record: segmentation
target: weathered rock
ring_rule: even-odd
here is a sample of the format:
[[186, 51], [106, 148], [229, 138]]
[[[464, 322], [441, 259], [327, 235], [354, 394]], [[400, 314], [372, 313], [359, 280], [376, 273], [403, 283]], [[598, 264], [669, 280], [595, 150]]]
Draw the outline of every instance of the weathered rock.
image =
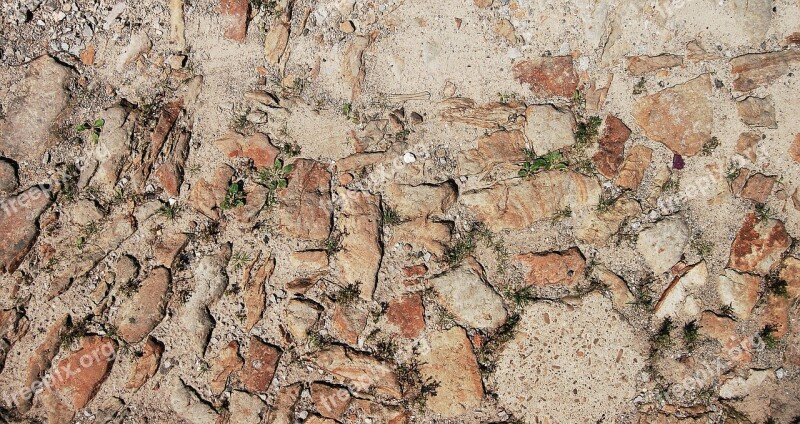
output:
[[184, 338], [185, 350], [200, 355], [205, 351], [212, 328], [212, 318], [207, 310], [220, 298], [228, 284], [228, 279], [224, 269], [231, 256], [231, 248], [229, 244], [223, 244], [218, 251], [202, 257], [199, 261], [194, 271], [195, 281], [195, 286], [191, 296], [184, 306], [183, 310], [177, 320], [181, 329], [179, 333]]
[[787, 334], [789, 327], [789, 318], [790, 300], [785, 297], [769, 293], [766, 297], [766, 304], [762, 313], [758, 320], [760, 329], [767, 325], [771, 325], [775, 331], [771, 335], [776, 338], [780, 338]]
[[616, 176], [619, 169], [623, 162], [625, 142], [630, 138], [631, 130], [619, 119], [614, 116], [610, 115], [606, 118], [604, 131], [598, 142], [598, 151], [593, 155], [592, 159], [600, 173], [608, 178], [612, 178]]
[[702, 149], [703, 144], [710, 140], [713, 121], [713, 112], [709, 98], [711, 94], [711, 86], [709, 76], [705, 74], [687, 82], [638, 99], [633, 108], [633, 114], [636, 121], [648, 137], [663, 144], [675, 153], [684, 156], [692, 156], [698, 154]]
[[424, 377], [433, 379], [439, 383], [437, 394], [428, 400], [427, 407], [445, 417], [454, 417], [462, 414], [478, 406], [481, 402], [484, 395], [483, 386], [477, 362], [470, 343], [465, 331], [457, 326], [445, 331], [434, 332], [429, 335], [430, 343], [430, 351], [421, 358], [422, 363], [421, 370]]
[[469, 98], [455, 97], [451, 97], [443, 100], [440, 104], [440, 108], [439, 116], [442, 121], [462, 123], [471, 126], [489, 129], [518, 129], [520, 125], [517, 122], [517, 117], [524, 114], [525, 109], [525, 105], [519, 102], [504, 103], [498, 102], [492, 102], [481, 105], [476, 105], [475, 101]]
[[286, 267], [293, 270], [297, 274], [303, 276], [311, 275], [323, 272], [329, 267], [329, 260], [327, 252], [323, 250], [304, 250], [290, 253]]
[[751, 96], [737, 102], [737, 110], [740, 117], [744, 123], [750, 126], [760, 127], [777, 128], [776, 114], [774, 102], [771, 96], [760, 98]]
[[652, 156], [652, 149], [642, 145], [635, 145], [630, 150], [625, 160], [622, 165], [618, 175], [615, 181], [618, 186], [633, 190], [637, 190], [650, 163]]
[[443, 255], [446, 247], [451, 239], [451, 227], [448, 223], [433, 222], [423, 219], [418, 219], [401, 223], [392, 227], [392, 233], [387, 245], [392, 245], [399, 242], [408, 244], [412, 246], [424, 249], [434, 255], [439, 256]]
[[137, 343], [150, 333], [161, 321], [165, 316], [170, 284], [170, 271], [164, 267], [154, 268], [142, 282], [138, 290], [121, 305], [117, 321], [117, 326], [121, 337], [129, 343]]
[[437, 299], [446, 310], [455, 316], [456, 320], [474, 328], [485, 329], [496, 329], [505, 322], [507, 315], [502, 299], [469, 265], [463, 265], [457, 268], [435, 277], [430, 280], [431, 286], [437, 294]]
[[311, 398], [317, 412], [324, 417], [336, 420], [340, 420], [348, 408], [352, 397], [347, 389], [342, 388], [323, 383], [311, 383]]
[[6, 160], [0, 159], [0, 192], [6, 192], [10, 193], [17, 189], [19, 182], [16, 169], [15, 168], [10, 161]]
[[321, 312], [321, 308], [313, 302], [295, 299], [291, 299], [288, 304], [285, 311], [285, 321], [287, 325], [287, 329], [297, 343], [304, 341], [306, 337], [309, 329], [314, 326], [319, 318]]
[[102, 129], [102, 133], [92, 154], [91, 160], [96, 161], [97, 169], [91, 177], [91, 183], [106, 194], [114, 193], [123, 166], [130, 155], [131, 147], [131, 136], [135, 123], [136, 114], [131, 114], [130, 110], [121, 106], [115, 106], [101, 112], [105, 122]]
[[[611, 302], [595, 292], [583, 297], [581, 305], [572, 306], [551, 302], [536, 302], [525, 308], [512, 340], [505, 344], [498, 360], [494, 380], [498, 396], [507, 411], [529, 423], [545, 417], [552, 422], [572, 422], [576, 416], [587, 422], [595, 422], [606, 417], [618, 416], [636, 395], [636, 376], [644, 365], [642, 353], [644, 349], [631, 326], [612, 309]], [[525, 396], [519, 396], [520, 390], [524, 390]]]
[[759, 203], [765, 203], [772, 191], [775, 181], [773, 177], [766, 176], [760, 173], [757, 173], [750, 176], [742, 189], [741, 188], [740, 196], [744, 198], [752, 200]]
[[176, 258], [185, 247], [189, 240], [188, 234], [180, 233], [163, 236], [153, 247], [153, 254], [154, 258], [158, 264], [167, 268], [172, 268]]
[[224, 34], [226, 38], [236, 41], [241, 42], [245, 40], [247, 29], [247, 24], [249, 16], [249, 11], [250, 3], [246, 0], [220, 0], [220, 8], [224, 21], [225, 30]]
[[800, 296], [800, 260], [794, 257], [788, 256], [784, 259], [782, 267], [779, 273], [779, 278], [787, 283], [787, 293], [790, 298], [795, 298]]
[[219, 396], [225, 389], [228, 383], [229, 377], [235, 372], [240, 370], [244, 363], [243, 359], [239, 356], [239, 344], [235, 341], [231, 341], [228, 345], [221, 349], [218, 354], [211, 362], [211, 367], [210, 374], [212, 379], [209, 384], [212, 394]]
[[116, 72], [123, 72], [127, 66], [135, 62], [144, 54], [150, 51], [152, 47], [152, 43], [144, 30], [132, 34], [128, 43], [117, 58], [116, 67]]
[[281, 356], [281, 349], [262, 342], [258, 337], [251, 336], [248, 350], [245, 355], [245, 360], [241, 375], [242, 382], [246, 390], [252, 393], [263, 393], [267, 391], [271, 383]]
[[58, 363], [54, 371], [50, 373], [50, 384], [42, 394], [43, 402], [48, 412], [50, 422], [59, 423], [67, 423], [71, 421], [76, 412], [84, 407], [95, 395], [110, 372], [116, 357], [117, 344], [112, 339], [95, 336], [89, 336], [82, 339], [80, 349], [74, 352]]
[[574, 230], [576, 238], [585, 243], [596, 245], [604, 245], [613, 234], [617, 232], [620, 226], [626, 218], [637, 216], [643, 211], [638, 202], [624, 197], [620, 197], [605, 211], [585, 214], [578, 219], [578, 222]]
[[756, 149], [761, 137], [757, 134], [750, 132], [740, 133], [735, 146], [735, 149], [737, 153], [743, 156], [752, 162], [756, 162], [757, 158], [756, 154], [757, 150]]
[[524, 274], [525, 283], [530, 286], [536, 286], [540, 287], [554, 285], [573, 287], [584, 278], [585, 260], [578, 248], [573, 248], [560, 252], [538, 253], [530, 253], [515, 255], [513, 260], [521, 265]]
[[230, 422], [245, 424], [260, 424], [262, 411], [266, 408], [266, 404], [257, 396], [251, 395], [243, 391], [233, 390], [229, 400]]
[[337, 338], [347, 344], [353, 346], [359, 345], [358, 341], [359, 337], [366, 327], [367, 319], [367, 312], [358, 308], [352, 308], [344, 306], [337, 306], [332, 312], [330, 325], [331, 333]]
[[768, 85], [789, 72], [790, 65], [800, 62], [800, 50], [791, 49], [775, 52], [748, 54], [736, 57], [730, 61], [732, 74], [735, 78], [733, 82], [733, 88], [738, 91], [749, 91], [759, 87]]
[[162, 164], [155, 170], [154, 174], [165, 191], [172, 196], [178, 196], [184, 180], [184, 166], [189, 153], [189, 133], [184, 131], [178, 137], [167, 161]]
[[243, 299], [245, 307], [245, 318], [244, 329], [250, 330], [260, 321], [265, 309], [266, 301], [266, 297], [265, 286], [275, 270], [275, 259], [271, 257], [260, 263], [254, 272], [247, 271], [247, 276], [243, 279], [246, 283], [244, 289]]
[[354, 100], [360, 92], [360, 86], [365, 76], [365, 71], [363, 65], [363, 53], [370, 44], [370, 38], [363, 36], [356, 36], [352, 40], [345, 48], [342, 60], [341, 72], [341, 76], [343, 80], [351, 90], [351, 100]]
[[695, 295], [699, 293], [708, 280], [708, 270], [704, 261], [692, 266], [681, 276], [675, 278], [663, 293], [655, 307], [654, 315], [661, 319], [668, 317], [672, 317], [676, 319], [687, 320], [691, 319], [700, 312]]
[[380, 403], [353, 397], [350, 410], [358, 417], [360, 423], [370, 421], [391, 424], [410, 424], [410, 414], [402, 408], [387, 406]]
[[525, 160], [524, 150], [526, 146], [522, 132], [516, 130], [512, 131], [497, 131], [482, 137], [477, 140], [478, 148], [460, 152], [457, 159], [458, 163], [457, 175], [472, 175], [490, 171], [497, 166], [505, 164], [516, 164]]
[[632, 304], [635, 300], [626, 282], [620, 277], [601, 265], [593, 266], [591, 277], [606, 287], [607, 287], [611, 294], [614, 306], [618, 311]]
[[716, 340], [721, 344], [724, 350], [729, 350], [738, 344], [739, 338], [736, 332], [736, 323], [732, 318], [717, 315], [710, 311], [704, 311], [698, 323], [700, 328], [699, 330], [700, 334], [707, 336]]
[[749, 319], [752, 310], [757, 300], [758, 296], [760, 278], [747, 274], [740, 274], [730, 269], [726, 269], [724, 274], [719, 276], [717, 287], [717, 291], [722, 305], [730, 305], [734, 314], [739, 318], [745, 320]]
[[52, 202], [49, 188], [34, 186], [14, 197], [8, 198], [0, 203], [0, 273], [13, 273], [24, 259], [28, 252], [33, 246], [39, 234], [38, 223], [39, 216], [49, 207]]
[[732, 245], [728, 267], [738, 271], [766, 275], [778, 261], [785, 250], [789, 247], [791, 240], [782, 222], [774, 219], [770, 219], [760, 222], [754, 213], [748, 213]]
[[295, 423], [293, 410], [301, 392], [302, 386], [301, 382], [282, 387], [278, 391], [278, 392], [267, 416], [267, 423], [284, 424], [291, 424]]
[[530, 105], [525, 112], [525, 136], [533, 149], [539, 156], [555, 150], [559, 150], [575, 143], [575, 136], [572, 129], [576, 126], [574, 118], [570, 112], [565, 110], [560, 110], [552, 105]]
[[340, 346], [334, 346], [327, 349], [311, 354], [308, 359], [326, 372], [332, 375], [355, 391], [369, 392], [372, 387], [376, 395], [400, 399], [401, 393], [397, 378], [390, 366], [368, 355], [347, 350]]
[[512, 23], [507, 19], [500, 19], [495, 23], [494, 28], [494, 32], [498, 35], [502, 37], [511, 43], [516, 43], [516, 34], [515, 29]]
[[212, 407], [203, 401], [193, 388], [185, 384], [177, 373], [173, 373], [170, 379], [167, 387], [169, 399], [169, 405], [179, 418], [194, 424], [215, 424], [219, 417]]
[[684, 221], [678, 218], [671, 218], [660, 221], [650, 228], [643, 230], [640, 234], [637, 240], [637, 249], [642, 255], [645, 261], [656, 274], [660, 274], [666, 272], [681, 258], [684, 248], [689, 240], [690, 233]]
[[0, 126], [0, 155], [11, 158], [18, 162], [39, 162], [44, 154], [58, 140], [49, 132], [52, 126], [68, 105], [69, 98], [68, 87], [73, 74], [69, 68], [61, 65], [49, 56], [42, 56], [30, 62], [28, 72], [19, 87], [15, 88], [12, 99], [7, 102], [6, 118]]
[[331, 218], [332, 208], [330, 182], [331, 175], [321, 163], [306, 159], [301, 159], [294, 162], [295, 168], [288, 177], [288, 185], [286, 189], [278, 191], [278, 198], [281, 206], [276, 211], [279, 225], [289, 236], [315, 240], [324, 240], [329, 236], [331, 229]]
[[626, 57], [626, 70], [632, 75], [637, 76], [645, 74], [656, 70], [680, 66], [683, 64], [683, 58], [680, 56], [668, 54], [663, 54], [658, 56], [634, 56]]
[[132, 176], [132, 181], [136, 186], [143, 187], [148, 179], [155, 163], [166, 143], [167, 139], [183, 109], [183, 98], [178, 98], [164, 104], [159, 114], [159, 118], [153, 131], [150, 135], [150, 144], [149, 148], [144, 155], [138, 168]]
[[160, 364], [161, 358], [164, 351], [164, 345], [153, 337], [149, 337], [143, 348], [142, 355], [137, 359], [129, 379], [125, 386], [126, 389], [136, 391], [142, 387], [148, 380], [154, 376]]
[[[58, 352], [61, 344], [61, 337], [67, 329], [69, 324], [71, 324], [70, 317], [66, 315], [55, 320], [48, 330], [39, 346], [33, 352], [28, 360], [28, 370], [25, 382], [25, 387], [32, 387], [33, 382], [40, 381], [46, 371], [50, 369], [52, 360]], [[31, 408], [31, 397], [22, 397], [18, 403], [18, 407], [21, 411], [26, 412]]]
[[461, 203], [492, 231], [507, 229], [521, 229], [529, 226], [538, 220], [551, 218], [555, 213], [569, 207], [574, 213], [588, 209], [594, 209], [598, 203], [601, 192], [599, 184], [595, 179], [570, 171], [548, 171], [538, 173], [528, 179], [518, 179], [502, 182], [484, 190], [466, 193], [460, 196]]
[[278, 148], [272, 145], [268, 136], [261, 133], [255, 133], [249, 136], [242, 135], [233, 131], [229, 131], [226, 135], [215, 140], [214, 143], [222, 152], [230, 158], [239, 157], [246, 157], [252, 159], [254, 164], [257, 168], [272, 167], [277, 157], [280, 152]]
[[103, 212], [93, 200], [81, 199], [72, 204], [67, 206], [65, 211], [70, 223], [77, 225], [84, 226], [90, 225], [92, 223], [96, 224], [103, 218], [104, 214]]
[[216, 171], [210, 182], [203, 179], [198, 180], [191, 189], [189, 196], [189, 201], [190, 205], [211, 219], [219, 219], [220, 213], [218, 206], [224, 201], [227, 190], [234, 173], [233, 169], [226, 165], [222, 165]]
[[535, 58], [520, 62], [514, 65], [512, 69], [514, 78], [525, 84], [529, 84], [531, 90], [535, 95], [543, 97], [554, 96], [571, 97], [577, 88], [579, 80], [574, 70], [572, 57], [568, 56], [560, 56], [558, 57], [545, 57]]
[[341, 280], [344, 284], [360, 284], [360, 296], [366, 300], [371, 300], [377, 281], [377, 275], [383, 252], [381, 242], [381, 222], [380, 197], [364, 192], [351, 191], [340, 187], [337, 192], [341, 205], [341, 214], [339, 218], [339, 229], [343, 235], [341, 242], [342, 249], [335, 254], [336, 261]]
[[797, 134], [789, 149], [789, 155], [795, 162], [800, 163], [800, 134]]
[[424, 313], [424, 308], [420, 294], [408, 294], [400, 297], [390, 302], [386, 312], [386, 318], [389, 323], [397, 327], [399, 334], [403, 337], [409, 339], [414, 339], [420, 335], [425, 328]]
[[286, 50], [288, 42], [290, 27], [289, 20], [287, 15], [283, 15], [273, 23], [266, 35], [264, 44], [265, 46], [265, 57], [270, 64], [277, 65]]
[[185, 34], [184, 11], [184, 0], [169, 0], [170, 26], [170, 41], [179, 51], [183, 51], [185, 48]]
[[432, 214], [444, 214], [455, 203], [457, 196], [457, 187], [453, 184], [448, 182], [440, 185], [424, 185], [414, 186], [402, 185], [394, 183], [387, 185], [384, 192], [386, 197], [384, 201], [392, 207], [402, 219], [409, 219], [426, 218]]

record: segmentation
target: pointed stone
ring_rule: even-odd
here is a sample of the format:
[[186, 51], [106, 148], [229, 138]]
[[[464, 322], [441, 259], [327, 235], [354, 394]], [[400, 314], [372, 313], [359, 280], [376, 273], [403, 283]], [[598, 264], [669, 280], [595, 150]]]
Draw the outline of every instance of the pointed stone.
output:
[[335, 257], [341, 280], [345, 284], [360, 284], [360, 296], [366, 300], [371, 300], [377, 281], [377, 276], [383, 252], [381, 241], [381, 224], [380, 197], [364, 192], [351, 191], [340, 187], [337, 192], [341, 205], [341, 214], [339, 218], [339, 226], [342, 236], [341, 244], [342, 249], [336, 253]]
[[251, 335], [249, 346], [244, 358], [245, 360], [241, 375], [242, 383], [247, 391], [254, 393], [263, 393], [267, 391], [273, 379], [279, 361], [281, 356], [281, 350], [275, 347], [263, 342], [257, 337]]
[[164, 345], [154, 338], [149, 337], [143, 349], [142, 356], [137, 359], [130, 377], [125, 386], [126, 389], [136, 391], [142, 387], [148, 380], [154, 376], [160, 364], [161, 358], [164, 351]]
[[171, 277], [168, 269], [161, 267], [154, 269], [141, 283], [140, 287], [130, 298], [125, 300], [120, 308], [117, 321], [117, 326], [121, 337], [129, 343], [137, 343], [150, 333], [162, 320], [165, 316]]
[[430, 350], [421, 357], [422, 366], [420, 367], [424, 378], [430, 378], [439, 383], [436, 396], [431, 397], [426, 404], [429, 409], [447, 418], [461, 415], [477, 407], [482, 401], [484, 394], [483, 386], [477, 362], [470, 343], [464, 330], [457, 326], [445, 331], [434, 332], [429, 335], [430, 343]]
[[8, 198], [0, 203], [0, 273], [13, 273], [23, 261], [25, 257], [36, 241], [39, 233], [38, 224], [39, 217], [52, 203], [49, 187], [45, 188], [35, 186], [14, 197]]

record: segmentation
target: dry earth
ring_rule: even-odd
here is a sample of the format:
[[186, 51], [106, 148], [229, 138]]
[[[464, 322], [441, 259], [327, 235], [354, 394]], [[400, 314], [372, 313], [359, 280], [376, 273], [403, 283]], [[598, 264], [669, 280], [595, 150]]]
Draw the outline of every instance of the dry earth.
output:
[[800, 88], [800, 0], [567, 0], [559, 3], [539, 0], [295, 0], [2, 0], [0, 23], [0, 421], [68, 423], [800, 423], [800, 408]]

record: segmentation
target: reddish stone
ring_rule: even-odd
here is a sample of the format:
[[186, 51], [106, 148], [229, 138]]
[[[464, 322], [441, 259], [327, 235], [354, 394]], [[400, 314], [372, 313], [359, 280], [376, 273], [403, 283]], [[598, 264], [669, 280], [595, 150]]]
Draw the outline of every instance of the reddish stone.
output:
[[37, 187], [33, 187], [16, 196], [6, 199], [0, 203], [0, 273], [13, 273], [22, 262], [29, 251], [33, 246], [39, 234], [37, 223], [39, 217], [52, 203], [49, 191]]
[[642, 145], [636, 145], [631, 148], [625, 160], [622, 165], [618, 175], [615, 181], [617, 185], [623, 188], [634, 190], [638, 189], [644, 177], [646, 171], [650, 164], [652, 156], [652, 149]]
[[797, 134], [794, 140], [789, 149], [789, 154], [790, 156], [795, 162], [800, 163], [800, 134]]
[[331, 174], [322, 163], [307, 159], [301, 159], [294, 162], [294, 169], [288, 177], [288, 188], [278, 191], [278, 196], [281, 206], [277, 211], [277, 219], [279, 224], [288, 236], [314, 240], [324, 240], [329, 236], [331, 229], [331, 220], [332, 208], [330, 182]]
[[520, 62], [513, 66], [512, 70], [515, 78], [521, 82], [529, 84], [532, 92], [537, 95], [542, 96], [556, 96], [571, 97], [577, 88], [579, 81], [578, 77], [574, 70], [572, 57], [568, 56], [562, 56], [558, 57], [546, 57], [536, 58]]
[[253, 164], [258, 168], [272, 167], [277, 157], [280, 152], [278, 148], [272, 145], [268, 137], [264, 134], [258, 133], [249, 136], [245, 136], [232, 131], [214, 142], [219, 149], [230, 158], [239, 157], [247, 157], [253, 160]]
[[768, 295], [766, 304], [764, 311], [759, 320], [759, 324], [762, 329], [765, 325], [770, 325], [776, 330], [771, 334], [776, 338], [782, 337], [788, 332], [789, 326], [789, 314], [790, 300], [785, 297], [774, 295]]
[[243, 42], [246, 36], [249, 13], [249, 0], [221, 0], [220, 3], [221, 12], [225, 21], [225, 30], [224, 34], [226, 38], [236, 41]]
[[420, 264], [416, 265], [403, 268], [403, 273], [406, 278], [419, 277], [424, 275], [428, 271], [428, 267], [424, 264]]
[[415, 338], [425, 329], [424, 313], [424, 309], [421, 297], [418, 293], [404, 296], [389, 303], [389, 306], [386, 315], [388, 322], [397, 326], [402, 336], [409, 339]]
[[131, 376], [125, 386], [126, 389], [133, 390], [138, 390], [143, 385], [154, 375], [159, 366], [162, 355], [164, 351], [164, 345], [152, 337], [149, 337], [144, 347], [142, 356], [137, 359]]
[[212, 380], [210, 383], [211, 392], [215, 395], [221, 394], [225, 389], [227, 385], [229, 376], [234, 372], [242, 368], [243, 361], [239, 354], [239, 344], [235, 341], [231, 341], [227, 346], [222, 349], [212, 363], [211, 368]]
[[791, 64], [800, 61], [800, 51], [792, 49], [782, 51], [765, 53], [748, 54], [734, 58], [730, 61], [732, 74], [735, 78], [733, 82], [733, 88], [738, 91], [749, 91], [758, 87], [768, 85], [778, 78], [789, 72]]
[[170, 271], [162, 267], [154, 269], [141, 283], [140, 287], [130, 298], [125, 300], [120, 308], [117, 323], [120, 336], [129, 343], [137, 343], [150, 333], [161, 321], [165, 315], [170, 283]]
[[50, 372], [48, 381], [49, 385], [43, 393], [43, 403], [48, 411], [51, 422], [70, 422], [76, 411], [87, 405], [89, 401], [93, 398], [110, 372], [116, 357], [117, 343], [111, 339], [97, 336], [90, 336], [82, 339], [80, 349], [70, 354], [64, 359]]
[[352, 397], [347, 389], [342, 388], [323, 383], [313, 383], [311, 386], [311, 398], [318, 413], [324, 417], [337, 420], [340, 420], [345, 412], [348, 408]]
[[331, 330], [336, 337], [348, 344], [354, 346], [358, 345], [358, 339], [366, 326], [367, 316], [361, 309], [346, 307], [348, 306], [341, 306], [336, 308], [332, 315]]
[[783, 253], [789, 246], [791, 241], [782, 222], [774, 219], [769, 219], [764, 222], [760, 222], [754, 213], [749, 212], [732, 245], [728, 267], [743, 272], [757, 273], [765, 276], [778, 261]]
[[610, 115], [605, 119], [605, 129], [603, 134], [599, 141], [598, 150], [592, 158], [599, 172], [608, 178], [613, 178], [617, 173], [624, 160], [624, 151], [625, 143], [630, 136], [631, 130], [619, 119]]
[[576, 247], [565, 251], [546, 253], [531, 253], [516, 255], [513, 259], [522, 264], [527, 270], [525, 276], [525, 280], [528, 285], [542, 286], [555, 285], [560, 285], [570, 287], [575, 286], [583, 277], [585, 265], [585, 260], [580, 251]]
[[87, 66], [90, 66], [94, 64], [96, 49], [93, 44], [89, 44], [80, 54], [80, 59], [83, 64]]
[[741, 197], [752, 200], [759, 203], [764, 203], [771, 193], [774, 183], [774, 178], [766, 176], [760, 173], [756, 173], [749, 177], [741, 192]]
[[791, 299], [800, 296], [800, 259], [789, 256], [784, 259], [779, 278], [787, 283], [787, 293]]
[[252, 336], [250, 339], [249, 348], [245, 356], [245, 362], [242, 371], [242, 382], [247, 391], [254, 393], [261, 393], [266, 392], [270, 385], [274, 376], [276, 368], [281, 356], [281, 352], [279, 348], [272, 346], [261, 341], [258, 337]]
[[[756, 162], [756, 147], [761, 138], [759, 135], [751, 132], [744, 133], [741, 133], [738, 139], [735, 147], [735, 151], [748, 159], [752, 162]], [[798, 143], [798, 161], [800, 161], [800, 142]]]

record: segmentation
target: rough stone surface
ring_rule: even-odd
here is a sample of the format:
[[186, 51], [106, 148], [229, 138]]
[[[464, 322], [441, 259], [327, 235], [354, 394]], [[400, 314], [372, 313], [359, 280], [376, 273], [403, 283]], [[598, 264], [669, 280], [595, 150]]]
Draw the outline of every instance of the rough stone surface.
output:
[[281, 206], [277, 211], [279, 225], [290, 235], [313, 240], [324, 240], [329, 236], [331, 229], [331, 218], [332, 208], [330, 183], [331, 175], [321, 163], [305, 159], [294, 161], [294, 169], [288, 178], [288, 188], [278, 193]]
[[255, 336], [251, 336], [249, 346], [244, 356], [244, 363], [241, 373], [241, 380], [246, 390], [252, 393], [262, 393], [267, 391], [273, 379], [278, 362], [281, 356], [281, 351], [275, 347], [265, 343]]
[[129, 343], [137, 343], [149, 334], [161, 321], [165, 315], [171, 277], [168, 269], [161, 267], [153, 270], [141, 283], [137, 292], [124, 302], [119, 312], [118, 325], [119, 332], [123, 339]]
[[339, 223], [339, 229], [343, 235], [341, 242], [341, 251], [336, 253], [335, 259], [339, 267], [342, 281], [347, 284], [361, 284], [360, 296], [367, 300], [371, 299], [375, 289], [382, 253], [380, 226], [381, 215], [379, 198], [364, 192], [355, 192], [340, 188], [337, 193], [341, 202], [342, 212]]
[[455, 316], [457, 320], [471, 327], [486, 329], [496, 328], [503, 324], [507, 316], [501, 297], [489, 286], [481, 278], [469, 265], [463, 265], [446, 273], [435, 277], [430, 280], [431, 287], [435, 290], [438, 299], [442, 306]]
[[220, 0], [220, 9], [224, 19], [226, 28], [224, 33], [226, 38], [241, 42], [245, 40], [247, 29], [247, 24], [249, 16], [249, 11], [250, 3], [245, 0]]
[[638, 252], [641, 253], [645, 261], [655, 273], [659, 274], [667, 271], [678, 262], [689, 239], [689, 230], [683, 220], [676, 218], [671, 218], [660, 221], [654, 226], [641, 232], [637, 241], [636, 247]]
[[598, 142], [598, 151], [594, 154], [592, 158], [599, 172], [608, 178], [613, 178], [617, 173], [624, 160], [624, 152], [625, 144], [631, 134], [631, 130], [617, 117], [610, 115], [606, 118], [604, 131]]
[[717, 281], [717, 291], [721, 305], [730, 305], [734, 314], [739, 318], [745, 320], [749, 319], [751, 312], [755, 305], [758, 297], [760, 279], [756, 276], [745, 274], [740, 274], [730, 269], [726, 269], [724, 274], [720, 275]]
[[708, 268], [704, 261], [692, 266], [681, 276], [675, 278], [666, 289], [659, 300], [656, 304], [654, 313], [656, 317], [663, 319], [669, 317], [678, 320], [688, 320], [693, 318], [700, 312], [697, 305], [696, 297], [699, 291], [706, 283], [708, 279]]
[[708, 75], [703, 75], [687, 82], [639, 99], [634, 106], [633, 114], [637, 123], [649, 138], [662, 143], [675, 153], [684, 156], [692, 156], [697, 154], [701, 151], [702, 147], [711, 137], [713, 121], [713, 112], [709, 96], [711, 88], [710, 80]]
[[373, 388], [376, 394], [400, 399], [401, 394], [396, 375], [388, 365], [370, 356], [346, 350], [346, 348], [339, 346], [335, 346], [328, 349], [320, 351], [310, 355], [309, 360], [325, 372], [335, 377], [348, 386], [359, 391], [367, 391]]
[[424, 308], [420, 294], [409, 294], [401, 297], [389, 303], [386, 314], [386, 318], [388, 322], [396, 326], [401, 336], [409, 339], [413, 339], [420, 335], [425, 328], [424, 313]]
[[13, 192], [18, 187], [19, 183], [16, 169], [14, 167], [10, 161], [0, 159], [0, 192]]
[[568, 146], [575, 142], [575, 137], [573, 131], [575, 124], [575, 119], [569, 111], [560, 110], [552, 105], [534, 105], [528, 107], [525, 112], [526, 121], [524, 134], [534, 151], [539, 155], [543, 155], [551, 151], [559, 150]]
[[767, 85], [784, 75], [788, 73], [791, 65], [800, 61], [800, 51], [791, 49], [778, 52], [760, 53], [748, 54], [734, 58], [730, 61], [731, 67], [731, 71], [735, 78], [733, 82], [733, 88], [738, 91], [749, 91], [759, 87]]
[[522, 83], [529, 85], [530, 90], [536, 95], [544, 97], [553, 96], [571, 97], [574, 93], [578, 85], [579, 80], [574, 70], [572, 57], [568, 56], [561, 56], [559, 57], [545, 57], [535, 58], [517, 63], [512, 69], [514, 77]]
[[142, 356], [137, 359], [131, 375], [125, 386], [126, 389], [137, 390], [141, 388], [148, 380], [154, 376], [160, 364], [165, 347], [161, 342], [149, 336], [142, 352]]
[[626, 66], [627, 70], [631, 75], [638, 76], [657, 70], [679, 66], [683, 64], [683, 57], [669, 54], [663, 54], [665, 55], [653, 56], [631, 56], [626, 58]]
[[768, 219], [761, 223], [754, 213], [748, 213], [732, 244], [728, 267], [741, 272], [757, 273], [763, 275], [767, 274], [777, 262], [783, 253], [789, 246], [791, 241], [782, 222], [774, 219]]
[[446, 331], [435, 332], [429, 335], [430, 343], [430, 351], [422, 357], [423, 364], [421, 370], [424, 376], [439, 382], [436, 395], [429, 400], [428, 404], [431, 410], [445, 417], [455, 417], [479, 405], [484, 395], [479, 369], [469, 341], [464, 330], [458, 327], [454, 327]]
[[585, 260], [580, 251], [576, 248], [572, 248], [561, 252], [543, 253], [527, 253], [514, 256], [514, 261], [520, 264], [524, 270], [524, 280], [526, 284], [536, 286], [543, 286], [556, 285], [568, 287], [574, 287], [583, 277], [585, 266]]
[[222, 137], [215, 140], [214, 143], [228, 158], [243, 157], [251, 159], [256, 168], [272, 167], [279, 153], [279, 149], [274, 146], [270, 143], [269, 137], [264, 134], [258, 133], [248, 136], [242, 135], [233, 131], [231, 131]]
[[40, 216], [52, 203], [50, 192], [39, 187], [33, 187], [13, 197], [5, 199], [0, 204], [0, 271], [7, 273], [14, 272], [21, 263], [35, 242], [39, 233], [37, 222]]
[[522, 132], [517, 130], [511, 131], [496, 131], [489, 135], [481, 137], [477, 141], [477, 148], [465, 151], [460, 153], [458, 159], [458, 175], [472, 175], [490, 171], [494, 168], [509, 163], [519, 163], [525, 160], [524, 150], [526, 146], [525, 139]]
[[742, 121], [747, 125], [757, 127], [777, 128], [775, 105], [773, 99], [769, 96], [761, 98], [751, 96], [742, 100], [737, 103], [737, 110]]
[[652, 149], [641, 145], [637, 145], [631, 148], [619, 171], [619, 173], [615, 181], [620, 187], [635, 190], [639, 187], [652, 158]]

